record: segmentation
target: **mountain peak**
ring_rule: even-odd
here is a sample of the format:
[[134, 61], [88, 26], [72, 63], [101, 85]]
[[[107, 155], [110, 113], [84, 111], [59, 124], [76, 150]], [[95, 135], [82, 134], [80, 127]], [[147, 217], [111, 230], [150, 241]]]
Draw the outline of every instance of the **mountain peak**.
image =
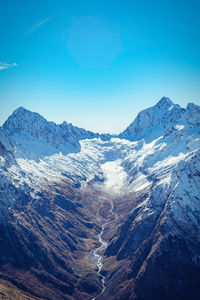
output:
[[35, 131], [40, 127], [46, 127], [48, 123], [48, 121], [38, 113], [30, 111], [21, 106], [14, 110], [14, 111], [3, 124], [2, 128], [7, 131], [7, 132], [11, 137], [14, 133], [15, 134], [21, 133], [22, 131], [29, 132], [29, 133]]
[[22, 106], [20, 106], [14, 110], [16, 111], [20, 110], [18, 111], [23, 110], [28, 110]]
[[22, 106], [21, 106], [17, 108], [13, 111], [12, 115], [16, 115], [20, 113], [29, 112], [30, 112], [30, 111], [26, 109]]
[[56, 123], [47, 121], [45, 118], [38, 113], [29, 111], [23, 107], [18, 107], [12, 114], [5, 122], [2, 127], [2, 129], [6, 135], [12, 138], [21, 148], [24, 154], [30, 157], [30, 152], [32, 159], [49, 155], [60, 152], [64, 154], [71, 152], [75, 152], [80, 150], [80, 145], [79, 140], [83, 138], [95, 137], [99, 135], [94, 133], [72, 125], [71, 123], [64, 122], [58, 126]]
[[180, 106], [174, 104], [170, 99], [166, 97], [162, 97], [157, 104], [140, 112], [135, 120], [118, 136], [131, 138], [132, 140], [136, 140], [140, 139], [145, 138], [146, 141], [150, 141], [162, 135], [168, 127], [172, 127], [183, 112]]
[[200, 106], [193, 103], [188, 103], [187, 106], [187, 110], [192, 111], [196, 110], [200, 110]]
[[162, 97], [156, 105], [158, 107], [162, 109], [168, 108], [174, 105], [174, 104], [170, 99], [166, 97]]

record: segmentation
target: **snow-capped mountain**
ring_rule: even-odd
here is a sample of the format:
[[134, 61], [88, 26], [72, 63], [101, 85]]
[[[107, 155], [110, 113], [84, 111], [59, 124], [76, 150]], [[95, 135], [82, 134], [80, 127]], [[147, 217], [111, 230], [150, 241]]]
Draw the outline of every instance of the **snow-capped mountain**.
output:
[[163, 97], [156, 105], [140, 112], [136, 118], [127, 128], [127, 129], [120, 133], [119, 137], [124, 138], [128, 138], [132, 140], [136, 140], [144, 138], [148, 142], [153, 140], [159, 137], [164, 134], [166, 130], [174, 127], [175, 126], [198, 126], [200, 121], [200, 117], [199, 106], [192, 103], [189, 103], [186, 109], [182, 108], [178, 105], [173, 103], [169, 98]]
[[[0, 130], [0, 212], [2, 229], [0, 233], [0, 263], [3, 275], [20, 296], [26, 291], [30, 297], [41, 297], [45, 299], [95, 299], [108, 299], [112, 300], [130, 299], [147, 300], [158, 299], [199, 300], [200, 256], [200, 205], [200, 106], [190, 103], [185, 110], [167, 98], [163, 98], [154, 106], [141, 112], [128, 128], [117, 137], [105, 136], [86, 131], [65, 122], [60, 125], [47, 121], [38, 114], [19, 108], [9, 117]], [[99, 244], [105, 245], [99, 251], [99, 257], [95, 254]]]
[[80, 151], [80, 146], [79, 139], [92, 138], [99, 136], [99, 134], [88, 131], [78, 127], [74, 126], [70, 123], [64, 121], [62, 124], [58, 125], [53, 122], [48, 122], [47, 120], [37, 113], [32, 112], [23, 108], [24, 107], [20, 107], [13, 112], [13, 113], [7, 120], [2, 127], [4, 134], [12, 138], [15, 143], [18, 155], [22, 155], [33, 159], [38, 157], [50, 155], [54, 153], [60, 152], [66, 155], [71, 152], [75, 152]]

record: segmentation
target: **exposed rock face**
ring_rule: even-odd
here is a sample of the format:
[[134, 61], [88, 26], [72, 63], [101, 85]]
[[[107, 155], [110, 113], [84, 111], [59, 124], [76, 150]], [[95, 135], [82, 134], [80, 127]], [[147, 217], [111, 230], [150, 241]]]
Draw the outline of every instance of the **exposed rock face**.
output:
[[[104, 141], [100, 136], [65, 123], [58, 125], [47, 121], [39, 115], [19, 107], [5, 123], [0, 132], [0, 262], [0, 292], [8, 296], [8, 288], [26, 299], [27, 295], [34, 299], [93, 299], [124, 299], [151, 300], [160, 299], [187, 299], [198, 300], [200, 296], [200, 178], [200, 107], [190, 103], [185, 110], [167, 98], [162, 98], [155, 106], [140, 113], [134, 122], [117, 139], [106, 136]], [[97, 274], [97, 269], [89, 259], [89, 254], [94, 247], [100, 247], [96, 236], [102, 229], [102, 224], [106, 224], [101, 237], [109, 244], [102, 255], [103, 263], [102, 273], [105, 277], [105, 289], [102, 294], [102, 283]]]
[[34, 113], [23, 108], [24, 107], [18, 107], [3, 125], [2, 129], [7, 136], [12, 137], [12, 139], [15, 143], [17, 147], [21, 151], [20, 155], [24, 154], [23, 158], [24, 157], [33, 158], [38, 156], [41, 157], [54, 154], [55, 153], [61, 152], [66, 155], [71, 152], [75, 152], [80, 151], [80, 145], [79, 140], [85, 138], [94, 138], [100, 135], [94, 133], [72, 125], [71, 123], [63, 122], [62, 124], [58, 125], [53, 122], [49, 122], [44, 118], [37, 113]]
[[[199, 174], [200, 168], [200, 153], [199, 151], [187, 161], [181, 161], [172, 173], [172, 181], [170, 185], [166, 186], [162, 186], [159, 181], [155, 182], [152, 186], [141, 198], [140, 203], [136, 202], [134, 206], [125, 221], [119, 228], [117, 236], [113, 238], [105, 253], [107, 257], [106, 263], [109, 267], [109, 261], [115, 258], [118, 263], [117, 267], [112, 270], [108, 270], [108, 285], [104, 295], [111, 299], [189, 299], [199, 299], [199, 284], [200, 266], [198, 258], [200, 251], [199, 227], [200, 223], [198, 211], [199, 211], [200, 191], [200, 178]], [[115, 288], [114, 282], [120, 282], [121, 286], [118, 290], [118, 295], [111, 291]], [[132, 195], [133, 203], [137, 195]]]
[[159, 137], [164, 134], [167, 129], [171, 128], [176, 125], [193, 126], [199, 126], [200, 112], [200, 107], [190, 102], [185, 110], [178, 105], [173, 103], [169, 98], [163, 97], [156, 105], [140, 112], [134, 121], [128, 126], [126, 130], [119, 134], [119, 138], [128, 138], [132, 140], [136, 140], [144, 138], [148, 142], [149, 142]]
[[[94, 226], [89, 217], [79, 211], [83, 205], [78, 191], [66, 180], [62, 182], [51, 182], [51, 188], [45, 187], [37, 196], [33, 196], [30, 190], [25, 189], [21, 190], [10, 183], [4, 184], [1, 188], [1, 210], [0, 252], [1, 278], [5, 279], [15, 285], [19, 288], [35, 296], [42, 297], [46, 299], [55, 299], [58, 297], [61, 299], [91, 299], [89, 290], [86, 295], [82, 290], [75, 288], [82, 276], [82, 269], [85, 267], [84, 273], [93, 273], [87, 269], [87, 264], [82, 262], [87, 251], [84, 241], [90, 238]], [[93, 293], [98, 291], [98, 282], [93, 284]], [[5, 198], [9, 200], [7, 203], [2, 203]], [[93, 277], [97, 276], [94, 272]]]

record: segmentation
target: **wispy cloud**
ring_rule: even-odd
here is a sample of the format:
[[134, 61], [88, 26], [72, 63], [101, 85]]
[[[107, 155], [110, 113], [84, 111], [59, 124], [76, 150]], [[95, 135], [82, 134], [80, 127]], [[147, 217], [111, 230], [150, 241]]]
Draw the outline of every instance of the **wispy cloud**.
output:
[[29, 35], [36, 31], [45, 24], [51, 20], [50, 16], [49, 18], [46, 18], [38, 22], [31, 27], [26, 33], [26, 35]]
[[0, 70], [9, 69], [13, 67], [16, 67], [17, 65], [18, 64], [14, 63], [9, 64], [4, 62], [0, 62]]

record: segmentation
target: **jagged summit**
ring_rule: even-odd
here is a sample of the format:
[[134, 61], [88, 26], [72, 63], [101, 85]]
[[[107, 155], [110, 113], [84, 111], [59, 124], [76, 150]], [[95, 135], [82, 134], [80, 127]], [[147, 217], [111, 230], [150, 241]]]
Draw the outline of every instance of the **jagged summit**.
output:
[[119, 137], [131, 138], [131, 139], [135, 140], [143, 138], [147, 138], [147, 137], [151, 139], [151, 133], [154, 132], [154, 136], [152, 136], [152, 140], [153, 139], [155, 138], [155, 134], [158, 136], [162, 135], [163, 127], [165, 126], [163, 123], [164, 117], [172, 111], [174, 107], [177, 109], [181, 108], [173, 103], [169, 98], [165, 97], [164, 97], [159, 100], [159, 102], [152, 107], [146, 109], [140, 112], [139, 113], [136, 118], [127, 128], [127, 129], [120, 133]]
[[80, 145], [79, 140], [83, 138], [87, 138], [96, 137], [97, 134], [64, 122], [62, 124], [58, 125], [51, 121], [48, 121], [38, 113], [30, 111], [22, 107], [18, 107], [12, 114], [5, 122], [2, 127], [3, 132], [8, 136], [12, 138], [18, 146], [17, 148], [21, 149], [21, 153], [26, 154], [34, 159], [40, 157], [44, 155], [51, 155], [54, 153], [62, 152], [64, 154], [71, 152], [75, 152], [80, 150]]
[[[22, 154], [32, 158], [50, 155], [60, 152], [64, 154], [80, 151], [80, 145], [79, 141], [82, 139], [99, 137], [104, 140], [106, 140], [117, 136], [112, 136], [108, 134], [98, 134], [72, 125], [72, 124], [65, 121], [61, 124], [57, 124], [51, 121], [48, 121], [38, 113], [29, 111], [23, 107], [18, 107], [2, 126], [2, 130], [5, 136], [11, 137], [14, 142], [19, 146], [15, 148], [20, 149]], [[192, 103], [189, 103], [186, 109], [182, 108], [177, 104], [174, 104], [168, 97], [163, 97], [155, 105], [140, 112], [135, 119], [118, 137], [128, 139], [134, 141], [144, 139], [147, 143], [159, 137], [164, 135], [166, 131], [177, 125], [186, 126], [198, 126], [200, 123], [200, 107]]]
[[187, 109], [189, 111], [198, 111], [199, 113], [200, 109], [200, 106], [193, 103], [188, 103], [187, 106], [186, 110]]
[[170, 128], [178, 124], [191, 125], [197, 125], [198, 121], [200, 118], [200, 106], [193, 104], [188, 104], [187, 109], [181, 108], [178, 104], [174, 104], [168, 97], [163, 97], [157, 104], [149, 108], [144, 110], [139, 113], [134, 121], [121, 133], [119, 135], [120, 138], [127, 138], [132, 140], [136, 140], [144, 138], [148, 142], [149, 142], [161, 136]]
[[[85, 129], [75, 126], [71, 123], [64, 121], [60, 124], [56, 124], [55, 122], [46, 120], [43, 116], [36, 112], [33, 112], [27, 109], [22, 106], [21, 106], [17, 108], [13, 111], [13, 112], [4, 123], [2, 127], [7, 130], [10, 126], [11, 122], [14, 127], [15, 131], [17, 128], [19, 131], [28, 130], [29, 125], [34, 121], [37, 122], [34, 129], [37, 130], [37, 125], [42, 126], [49, 125], [49, 124], [55, 127], [64, 126], [69, 126], [74, 128], [78, 128], [85, 131], [93, 133], [93, 132], [85, 130]], [[16, 128], [16, 124], [17, 125], [19, 126]]]
[[[27, 109], [22, 106], [21, 106], [17, 108], [13, 111], [13, 112], [4, 123], [2, 127], [7, 128], [11, 125], [8, 125], [12, 123], [12, 124], [15, 128], [16, 131], [16, 125], [18, 125], [18, 130], [23, 131], [23, 130], [27, 130], [30, 123], [34, 122], [33, 121], [37, 122], [35, 125], [35, 126], [40, 125], [54, 124], [54, 126], [57, 126], [62, 125], [60, 124], [56, 124], [55, 122], [51, 121], [47, 121], [43, 116], [36, 112], [33, 112]], [[65, 120], [62, 124], [64, 125], [68, 125], [68, 124]], [[36, 128], [35, 128], [36, 130], [38, 129]], [[26, 125], [25, 123], [26, 121]], [[27, 123], [28, 121], [28, 125]]]
[[165, 108], [169, 108], [175, 104], [167, 97], [162, 97], [155, 106], [156, 106], [162, 109]]
[[17, 108], [13, 111], [13, 114], [16, 114], [23, 111], [29, 111], [26, 109], [22, 106], [21, 106]]

